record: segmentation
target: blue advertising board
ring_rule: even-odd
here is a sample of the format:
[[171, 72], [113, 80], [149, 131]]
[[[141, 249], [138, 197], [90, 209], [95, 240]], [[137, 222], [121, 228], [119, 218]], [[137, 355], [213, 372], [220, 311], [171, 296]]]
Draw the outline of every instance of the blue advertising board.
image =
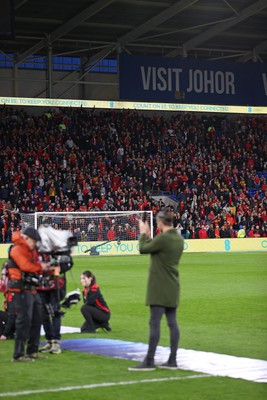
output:
[[247, 105], [262, 106], [267, 105], [267, 64], [249, 62], [245, 63], [216, 61], [198, 60], [187, 58], [174, 58], [135, 56], [125, 54], [121, 54], [119, 67], [120, 75], [120, 100], [129, 100], [174, 103], [205, 104], [232, 105]]

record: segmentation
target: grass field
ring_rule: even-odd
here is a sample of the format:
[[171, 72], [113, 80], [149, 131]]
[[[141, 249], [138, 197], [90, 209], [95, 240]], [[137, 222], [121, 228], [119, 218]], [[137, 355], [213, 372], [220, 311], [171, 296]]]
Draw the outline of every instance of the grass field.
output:
[[[16, 395], [22, 399], [48, 399], [59, 400], [84, 399], [105, 400], [151, 399], [215, 400], [226, 399], [259, 400], [267, 398], [267, 385], [229, 378], [215, 377], [187, 378], [198, 374], [192, 371], [171, 371], [157, 370], [153, 372], [130, 372], [126, 369], [135, 363], [131, 361], [80, 353], [65, 351], [60, 355], [49, 355], [48, 360], [40, 360], [30, 364], [11, 363], [13, 341], [0, 341], [0, 393], [45, 389], [47, 393]], [[179, 322], [181, 333], [180, 347], [185, 348], [267, 360], [267, 254], [235, 253], [231, 254], [184, 254], [180, 265], [181, 295], [181, 302], [179, 310]], [[112, 311], [111, 325], [112, 333], [100, 332], [92, 337], [119, 339], [147, 343], [148, 331], [148, 310], [144, 303], [149, 256], [111, 257], [87, 257], [75, 258], [75, 265], [72, 270], [75, 284], [68, 272], [68, 291], [80, 287], [79, 276], [83, 270], [90, 269], [94, 272], [103, 293]], [[48, 392], [54, 388], [127, 381], [139, 381], [130, 385], [90, 387], [74, 391]], [[83, 323], [79, 305], [70, 309], [64, 317], [62, 325], [79, 326]], [[164, 319], [162, 324], [160, 345], [168, 346], [168, 330]], [[174, 381], [140, 382], [145, 379], [167, 379], [174, 376]], [[67, 334], [64, 338], [80, 338], [82, 334]]]

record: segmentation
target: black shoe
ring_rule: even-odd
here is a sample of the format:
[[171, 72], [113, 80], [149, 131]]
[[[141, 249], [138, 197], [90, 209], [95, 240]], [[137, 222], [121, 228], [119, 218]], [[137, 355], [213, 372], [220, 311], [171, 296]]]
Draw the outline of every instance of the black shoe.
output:
[[154, 363], [155, 362], [148, 362], [146, 358], [142, 363], [136, 366], [130, 367], [127, 369], [130, 371], [154, 371], [156, 369]]
[[97, 332], [97, 330], [92, 330], [94, 329], [91, 330], [87, 329], [89, 330], [85, 330], [81, 331], [81, 333], [85, 333], [96, 334]]
[[80, 330], [81, 328], [81, 333], [95, 333], [97, 332], [97, 328], [100, 326], [95, 324], [90, 326], [86, 321], [81, 327]]
[[30, 357], [27, 355], [23, 355], [17, 358], [13, 358], [12, 361], [15, 362], [34, 362], [35, 360], [35, 359]]
[[107, 332], [111, 332], [112, 329], [111, 328], [108, 322], [103, 324], [102, 323], [101, 327], [103, 331]]
[[159, 368], [163, 369], [176, 370], [178, 369], [177, 362], [175, 361], [169, 361], [159, 366]]
[[33, 353], [26, 355], [29, 357], [35, 360], [48, 359], [48, 357], [44, 355], [40, 354], [36, 352], [37, 353]]

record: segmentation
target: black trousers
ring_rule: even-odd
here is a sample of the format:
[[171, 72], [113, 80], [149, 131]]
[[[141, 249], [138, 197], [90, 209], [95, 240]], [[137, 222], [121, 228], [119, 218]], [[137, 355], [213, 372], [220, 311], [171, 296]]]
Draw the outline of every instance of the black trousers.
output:
[[14, 337], [15, 327], [15, 316], [13, 300], [7, 303], [7, 310], [6, 312], [2, 311], [0, 311], [0, 335], [4, 335], [8, 338], [12, 338]]
[[42, 305], [42, 322], [45, 332], [45, 336], [48, 341], [55, 340], [60, 340], [61, 336], [60, 334], [61, 324], [60, 306], [58, 298], [57, 291], [55, 290], [49, 290], [45, 291], [39, 291], [38, 293], [41, 299]]
[[149, 344], [147, 356], [148, 360], [154, 361], [154, 358], [157, 346], [159, 342], [160, 336], [160, 325], [163, 314], [165, 313], [170, 332], [170, 360], [176, 360], [176, 356], [180, 334], [178, 325], [176, 317], [176, 312], [177, 308], [157, 306], [152, 305], [150, 308], [150, 325]]
[[7, 313], [1, 310], [0, 311], [0, 336], [4, 333], [5, 327], [8, 320], [8, 317]]
[[104, 323], [108, 322], [110, 318], [110, 314], [95, 307], [90, 305], [84, 304], [81, 308], [81, 312], [83, 315], [85, 319], [85, 323], [82, 325], [81, 330], [83, 332], [89, 331], [93, 331], [99, 327]]
[[16, 327], [15, 338], [14, 357], [15, 359], [25, 354], [25, 348], [27, 345], [27, 354], [31, 354], [37, 352], [38, 350], [40, 335], [41, 324], [42, 306], [40, 298], [38, 294], [30, 293], [32, 292], [21, 292], [15, 293], [13, 298], [16, 315], [16, 321], [15, 323]]

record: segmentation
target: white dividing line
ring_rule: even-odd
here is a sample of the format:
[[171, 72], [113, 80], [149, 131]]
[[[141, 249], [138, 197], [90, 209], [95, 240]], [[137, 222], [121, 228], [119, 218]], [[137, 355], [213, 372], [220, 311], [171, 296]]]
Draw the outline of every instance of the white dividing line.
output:
[[155, 378], [139, 380], [126, 381], [116, 382], [108, 382], [76, 386], [61, 387], [48, 389], [42, 389], [23, 391], [12, 392], [0, 393], [0, 397], [5, 397], [3, 398], [21, 396], [35, 394], [58, 392], [70, 391], [77, 390], [90, 389], [102, 387], [123, 386], [138, 384], [147, 383], [174, 381], [190, 379], [195, 379], [211, 377], [208, 375], [198, 374], [200, 375], [193, 375], [181, 376], [162, 378]]

